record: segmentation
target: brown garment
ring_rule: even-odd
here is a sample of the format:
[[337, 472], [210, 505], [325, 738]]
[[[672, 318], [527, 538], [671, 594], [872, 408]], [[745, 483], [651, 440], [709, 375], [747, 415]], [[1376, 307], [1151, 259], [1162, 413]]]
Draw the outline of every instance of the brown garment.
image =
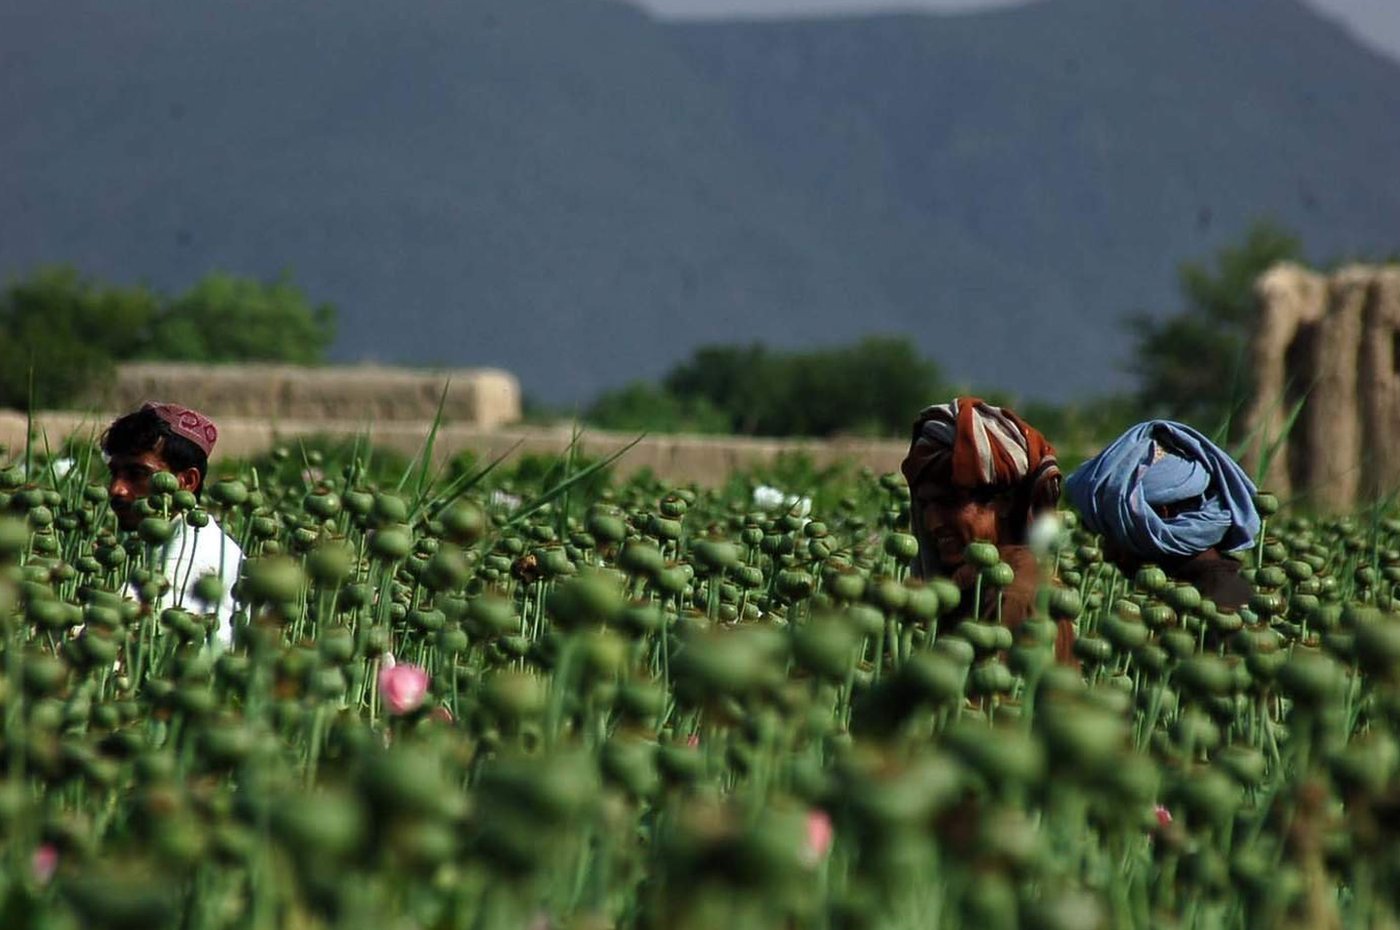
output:
[[1243, 565], [1235, 560], [1222, 555], [1212, 548], [1192, 557], [1162, 564], [1163, 570], [1175, 580], [1193, 585], [1203, 597], [1212, 600], [1221, 611], [1235, 612], [1246, 605], [1254, 592], [1252, 586], [1239, 574]]
[[[1001, 559], [1011, 566], [1015, 576], [1012, 584], [999, 592], [995, 586], [983, 583], [980, 618], [988, 622], [996, 622], [998, 593], [1001, 597], [1001, 623], [1009, 628], [1014, 636], [1023, 622], [1035, 615], [1040, 585], [1040, 570], [1036, 559], [1028, 547], [1021, 545], [998, 546]], [[965, 563], [953, 571], [950, 577], [963, 593], [963, 599], [959, 610], [951, 620], [952, 625], [971, 617], [978, 568]], [[1058, 620], [1055, 647], [1056, 662], [1067, 665], [1077, 665], [1073, 652], [1074, 625], [1072, 620]]]

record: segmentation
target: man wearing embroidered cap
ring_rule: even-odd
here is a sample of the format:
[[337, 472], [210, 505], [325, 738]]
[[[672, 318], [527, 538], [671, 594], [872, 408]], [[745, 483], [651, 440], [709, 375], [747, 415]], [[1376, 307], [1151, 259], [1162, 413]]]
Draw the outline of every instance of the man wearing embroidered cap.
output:
[[[217, 426], [202, 413], [176, 404], [149, 402], [136, 411], [115, 419], [102, 436], [101, 445], [109, 466], [109, 502], [122, 530], [136, 530], [144, 516], [142, 502], [151, 494], [153, 476], [164, 471], [174, 476], [179, 490], [189, 492], [198, 498], [203, 488], [210, 455], [218, 436]], [[171, 586], [154, 606], [156, 610], [178, 606], [195, 613], [209, 608], [196, 600], [191, 591], [200, 578], [212, 574], [221, 579], [222, 601], [213, 609], [219, 622], [218, 637], [225, 645], [231, 641], [232, 589], [243, 559], [239, 546], [212, 521], [201, 527], [189, 525], [182, 519], [175, 521], [175, 535], [161, 548], [162, 571]]]

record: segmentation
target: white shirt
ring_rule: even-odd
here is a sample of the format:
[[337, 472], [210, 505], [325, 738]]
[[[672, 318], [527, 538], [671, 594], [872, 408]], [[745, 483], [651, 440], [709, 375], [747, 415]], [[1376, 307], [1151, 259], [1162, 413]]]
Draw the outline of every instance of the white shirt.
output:
[[225, 648], [232, 644], [232, 618], [235, 604], [232, 589], [239, 576], [243, 554], [236, 541], [226, 534], [212, 518], [203, 528], [190, 527], [181, 517], [174, 520], [176, 531], [164, 551], [163, 573], [170, 583], [169, 588], [154, 606], [156, 615], [165, 608], [178, 607], [194, 612], [202, 611], [205, 606], [194, 597], [193, 589], [200, 578], [209, 574], [217, 575], [222, 583], [222, 598], [215, 611], [219, 622], [214, 635]]

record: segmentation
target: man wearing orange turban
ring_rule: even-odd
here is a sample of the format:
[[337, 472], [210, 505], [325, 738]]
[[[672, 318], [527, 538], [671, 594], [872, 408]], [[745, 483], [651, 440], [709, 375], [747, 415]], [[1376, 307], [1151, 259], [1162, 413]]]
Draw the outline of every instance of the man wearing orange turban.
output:
[[[1061, 474], [1053, 447], [1043, 435], [1010, 410], [968, 395], [925, 409], [915, 421], [910, 449], [901, 467], [910, 491], [911, 525], [920, 547], [912, 569], [918, 577], [949, 576], [964, 592], [964, 605], [969, 611], [979, 567], [965, 563], [964, 553], [971, 542], [990, 542], [1015, 573], [1014, 583], [1000, 592], [1002, 621], [1013, 629], [1034, 613], [1040, 578], [1037, 561], [1026, 544], [1029, 525], [1040, 512], [1053, 511], [1060, 495]], [[1073, 628], [1065, 621], [1057, 637], [1056, 654], [1061, 661], [1072, 661]], [[996, 589], [984, 585], [983, 617], [996, 617]]]

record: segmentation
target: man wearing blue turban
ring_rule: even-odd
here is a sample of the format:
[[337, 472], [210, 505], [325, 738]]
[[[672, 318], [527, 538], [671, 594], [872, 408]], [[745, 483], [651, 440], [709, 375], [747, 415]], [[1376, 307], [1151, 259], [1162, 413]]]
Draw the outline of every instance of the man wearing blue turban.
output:
[[1241, 564], [1221, 554], [1252, 547], [1262, 524], [1253, 501], [1257, 489], [1240, 466], [1196, 429], [1172, 421], [1156, 420], [1136, 425], [1072, 473], [1065, 482], [1066, 495], [1088, 529], [1103, 536], [1106, 554], [1127, 571], [1146, 563], [1158, 564], [1175, 579], [1191, 583], [1221, 609], [1234, 610], [1244, 605], [1253, 591], [1239, 573]]

